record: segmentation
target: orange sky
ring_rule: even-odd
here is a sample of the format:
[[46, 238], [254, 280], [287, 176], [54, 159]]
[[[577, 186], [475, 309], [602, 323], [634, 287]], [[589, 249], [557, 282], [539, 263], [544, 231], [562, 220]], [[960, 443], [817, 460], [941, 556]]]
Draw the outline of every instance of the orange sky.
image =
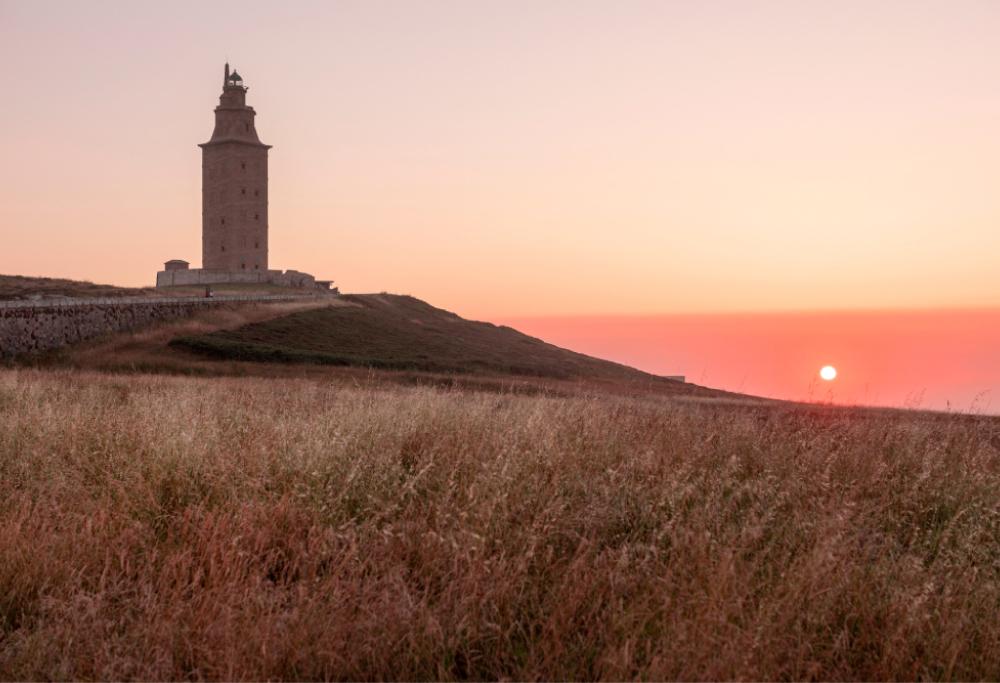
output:
[[0, 6], [0, 71], [4, 92], [0, 130], [0, 272], [65, 276], [133, 285], [150, 283], [164, 259], [200, 260], [200, 143], [208, 139], [226, 57], [246, 79], [263, 141], [271, 144], [271, 262], [335, 279], [347, 291], [405, 291], [470, 316], [1000, 306], [1000, 247], [1000, 3], [899, 1], [565, 2], [170, 2], [2, 2]]

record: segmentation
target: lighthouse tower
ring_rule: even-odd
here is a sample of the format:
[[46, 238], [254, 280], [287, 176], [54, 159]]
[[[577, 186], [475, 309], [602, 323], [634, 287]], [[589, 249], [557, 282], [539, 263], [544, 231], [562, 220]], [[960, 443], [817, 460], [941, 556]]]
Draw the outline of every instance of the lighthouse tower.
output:
[[291, 269], [283, 271], [269, 268], [268, 245], [268, 150], [272, 147], [261, 142], [254, 126], [255, 110], [245, 104], [247, 88], [237, 71], [231, 71], [227, 62], [219, 105], [215, 109], [215, 127], [210, 141], [199, 145], [202, 151], [202, 268], [189, 268], [189, 261], [171, 258], [156, 275], [156, 287], [268, 284], [337, 294], [331, 280], [317, 280], [311, 274]]
[[272, 147], [261, 142], [254, 126], [255, 110], [245, 102], [247, 89], [236, 70], [230, 72], [228, 62], [225, 66], [223, 87], [219, 105], [215, 109], [215, 127], [210, 141], [199, 145], [202, 150], [202, 264], [203, 270], [222, 271], [268, 271], [268, 150]]

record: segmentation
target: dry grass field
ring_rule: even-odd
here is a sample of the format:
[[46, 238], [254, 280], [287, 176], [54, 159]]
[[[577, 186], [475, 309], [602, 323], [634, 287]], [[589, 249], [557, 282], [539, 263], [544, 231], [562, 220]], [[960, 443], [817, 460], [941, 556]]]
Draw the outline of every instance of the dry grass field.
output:
[[0, 370], [0, 679], [817, 679], [1000, 679], [1000, 423], [988, 418], [721, 403], [702, 397], [516, 394], [297, 378], [174, 377], [23, 368]]

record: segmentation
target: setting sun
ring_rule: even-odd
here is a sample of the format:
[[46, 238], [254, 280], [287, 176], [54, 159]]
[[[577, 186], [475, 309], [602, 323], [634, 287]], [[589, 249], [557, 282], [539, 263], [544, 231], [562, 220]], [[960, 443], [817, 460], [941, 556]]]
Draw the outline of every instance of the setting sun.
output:
[[837, 371], [835, 367], [829, 365], [822, 367], [819, 373], [821, 378], [826, 381], [830, 381], [834, 380], [837, 376]]

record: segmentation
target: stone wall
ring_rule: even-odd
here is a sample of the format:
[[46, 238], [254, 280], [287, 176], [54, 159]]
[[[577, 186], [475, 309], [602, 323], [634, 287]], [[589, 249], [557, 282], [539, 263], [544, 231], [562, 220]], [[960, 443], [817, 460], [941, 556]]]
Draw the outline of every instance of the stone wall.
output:
[[307, 289], [317, 289], [317, 283], [314, 276], [294, 270], [283, 271], [278, 270], [248, 271], [224, 271], [205, 269], [178, 269], [174, 270], [162, 270], [157, 273], [156, 286], [161, 287], [193, 285], [227, 284], [269, 284]]
[[260, 295], [256, 296], [227, 296], [211, 298], [185, 297], [166, 297], [158, 298], [138, 297], [94, 299], [68, 299], [55, 302], [41, 301], [22, 301], [0, 302], [0, 358], [9, 358], [16, 355], [49, 350], [112, 333], [135, 330], [154, 323], [187, 317], [210, 307], [244, 305], [248, 303], [310, 299], [315, 297], [304, 295]]

